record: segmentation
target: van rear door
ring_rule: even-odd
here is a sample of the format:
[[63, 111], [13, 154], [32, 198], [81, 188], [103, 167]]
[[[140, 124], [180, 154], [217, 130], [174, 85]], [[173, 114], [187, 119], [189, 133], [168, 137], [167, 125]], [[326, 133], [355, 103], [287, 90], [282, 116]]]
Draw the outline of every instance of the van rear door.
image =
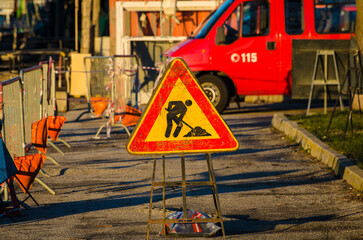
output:
[[[236, 85], [238, 94], [243, 95], [272, 94], [276, 92], [278, 84], [277, 79], [277, 52], [276, 45], [277, 35], [275, 31], [275, 24], [273, 11], [275, 6], [267, 1], [256, 0], [254, 1], [240, 1], [240, 4], [234, 7], [220, 24], [216, 31], [216, 43], [211, 48], [212, 64], [214, 68], [225, 73], [232, 78]], [[223, 38], [221, 36], [224, 31]]]

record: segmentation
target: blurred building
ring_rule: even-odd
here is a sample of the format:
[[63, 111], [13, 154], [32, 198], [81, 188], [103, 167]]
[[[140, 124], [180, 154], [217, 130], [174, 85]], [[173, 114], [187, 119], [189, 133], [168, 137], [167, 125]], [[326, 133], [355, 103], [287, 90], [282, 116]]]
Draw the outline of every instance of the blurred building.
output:
[[221, 0], [198, 0], [194, 1], [166, 0], [153, 1], [135, 0], [119, 0], [109, 0], [110, 14], [110, 38], [111, 52], [116, 52], [120, 53], [117, 39], [124, 37], [189, 37], [197, 27], [209, 14], [213, 10], [220, 4]]

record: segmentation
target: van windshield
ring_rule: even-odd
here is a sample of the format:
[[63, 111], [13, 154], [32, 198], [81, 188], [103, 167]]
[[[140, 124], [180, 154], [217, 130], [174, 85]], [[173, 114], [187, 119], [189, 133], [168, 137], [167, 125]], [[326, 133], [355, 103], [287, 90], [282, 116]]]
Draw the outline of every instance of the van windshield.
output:
[[227, 0], [219, 7], [208, 15], [208, 16], [197, 28], [194, 32], [192, 36], [192, 38], [200, 39], [205, 38], [211, 29], [219, 19], [224, 12], [228, 9], [233, 2], [235, 0]]

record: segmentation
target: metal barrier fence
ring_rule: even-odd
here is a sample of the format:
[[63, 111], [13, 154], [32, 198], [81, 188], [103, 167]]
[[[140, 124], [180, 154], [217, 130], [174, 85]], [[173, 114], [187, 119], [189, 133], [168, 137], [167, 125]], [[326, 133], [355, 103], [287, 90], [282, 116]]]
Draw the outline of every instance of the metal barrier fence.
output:
[[56, 103], [55, 99], [56, 95], [55, 84], [55, 65], [53, 61], [49, 61], [50, 65], [47, 60], [47, 62], [42, 62], [38, 64], [42, 66], [43, 77], [42, 80], [42, 90], [43, 88], [42, 94], [43, 98], [42, 99], [43, 110], [42, 111], [42, 117], [51, 116], [53, 116], [56, 112]]
[[1, 133], [4, 141], [12, 157], [25, 156], [25, 139], [23, 111], [22, 86], [20, 76], [12, 79], [0, 83], [0, 99], [1, 109], [0, 114], [2, 129]]
[[127, 127], [121, 123], [121, 115], [127, 111], [127, 105], [137, 106], [138, 102], [138, 81], [137, 77], [138, 69], [137, 58], [133, 55], [118, 55], [111, 57], [84, 57], [84, 66], [86, 79], [87, 93], [87, 98], [89, 106], [89, 111], [93, 113], [96, 117], [100, 117], [107, 118], [107, 122], [101, 126], [96, 134], [95, 138], [98, 138], [103, 128], [107, 127], [107, 136], [110, 137], [110, 130], [111, 126], [118, 126], [124, 129], [129, 134]]
[[114, 59], [115, 79], [115, 104], [116, 109], [121, 108], [122, 112], [126, 110], [125, 105], [137, 106], [139, 102], [138, 91], [139, 86], [138, 73], [139, 68], [137, 60], [136, 55], [116, 55], [112, 58]]
[[39, 65], [34, 67], [21, 70], [20, 72], [20, 76], [22, 80], [23, 94], [23, 101], [24, 119], [25, 139], [26, 143], [31, 143], [31, 129], [32, 123], [34, 123], [42, 118], [42, 109], [43, 109], [42, 105], [43, 101], [42, 102], [43, 76], [43, 70], [41, 65]]
[[[42, 118], [49, 116], [53, 116], [57, 114], [56, 105], [56, 93], [55, 70], [55, 64], [50, 57], [50, 61], [41, 62], [38, 64], [42, 66], [42, 70], [43, 78], [42, 76], [41, 100], [42, 112], [41, 114]], [[52, 146], [52, 147], [62, 155], [65, 156], [65, 153], [58, 148], [52, 141], [48, 141], [48, 145]], [[67, 142], [59, 138], [58, 137], [57, 142], [61, 142], [69, 148], [72, 148]], [[59, 165], [59, 163], [54, 159], [48, 156], [46, 157], [51, 160], [54, 164]]]
[[[31, 143], [32, 124], [41, 119], [55, 114], [55, 80], [54, 63], [50, 60], [50, 64], [46, 63], [30, 68], [24, 69], [20, 71], [20, 76], [0, 83], [0, 109], [1, 135], [12, 157], [20, 157], [26, 155], [26, 146]], [[43, 182], [36, 177], [35, 180], [48, 190], [50, 193], [55, 194], [55, 192]], [[47, 156], [48, 159], [59, 165], [53, 158]], [[54, 144], [52, 146], [61, 152]], [[61, 141], [68, 146], [65, 141]]]
[[87, 98], [89, 106], [90, 111], [97, 116], [100, 116], [107, 107], [108, 101], [111, 101], [112, 95], [111, 97], [112, 91], [111, 85], [113, 81], [113, 61], [112, 57], [85, 57], [84, 59], [85, 77], [87, 89]]
[[44, 83], [48, 81], [48, 77], [44, 72], [44, 67], [48, 68], [48, 64], [25, 69], [20, 71], [20, 76], [0, 83], [0, 101], [2, 108], [0, 112], [0, 116], [2, 127], [2, 137], [13, 157], [25, 156], [25, 145], [31, 142], [31, 124], [46, 116], [54, 115], [55, 97], [54, 71], [50, 73], [52, 85], [49, 86], [50, 99], [49, 104], [42, 104], [48, 102], [46, 98], [48, 91], [47, 86], [44, 91]]

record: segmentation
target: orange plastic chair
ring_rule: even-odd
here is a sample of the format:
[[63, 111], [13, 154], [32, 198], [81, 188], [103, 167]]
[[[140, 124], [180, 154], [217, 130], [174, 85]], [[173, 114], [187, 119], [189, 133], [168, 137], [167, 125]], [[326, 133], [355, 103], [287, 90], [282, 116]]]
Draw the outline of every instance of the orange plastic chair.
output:
[[49, 137], [54, 141], [58, 141], [57, 140], [60, 134], [61, 129], [66, 119], [64, 116], [48, 116], [47, 119], [47, 129]]
[[47, 148], [48, 131], [47, 124], [47, 118], [42, 118], [44, 119], [39, 120], [35, 123], [32, 124], [31, 135], [31, 141], [32, 145], [38, 149], [38, 150], [44, 154], [46, 154]]
[[[115, 122], [119, 121], [121, 117], [122, 121], [122, 124], [128, 127], [128, 126], [132, 126], [136, 125], [142, 113], [141, 111], [135, 108], [126, 105], [126, 111], [120, 114], [115, 116]], [[116, 112], [115, 114], [117, 114]]]
[[91, 103], [91, 106], [94, 112], [96, 117], [100, 117], [102, 114], [106, 109], [108, 104], [108, 99], [105, 97], [91, 97], [90, 99]]
[[39, 172], [43, 165], [46, 158], [46, 156], [38, 153], [38, 154], [29, 155], [25, 156], [17, 157], [14, 158], [14, 162], [18, 170], [18, 172], [16, 175], [16, 179], [19, 184], [25, 193], [27, 193], [30, 188], [32, 187], [32, 183], [34, 182], [35, 178]]

